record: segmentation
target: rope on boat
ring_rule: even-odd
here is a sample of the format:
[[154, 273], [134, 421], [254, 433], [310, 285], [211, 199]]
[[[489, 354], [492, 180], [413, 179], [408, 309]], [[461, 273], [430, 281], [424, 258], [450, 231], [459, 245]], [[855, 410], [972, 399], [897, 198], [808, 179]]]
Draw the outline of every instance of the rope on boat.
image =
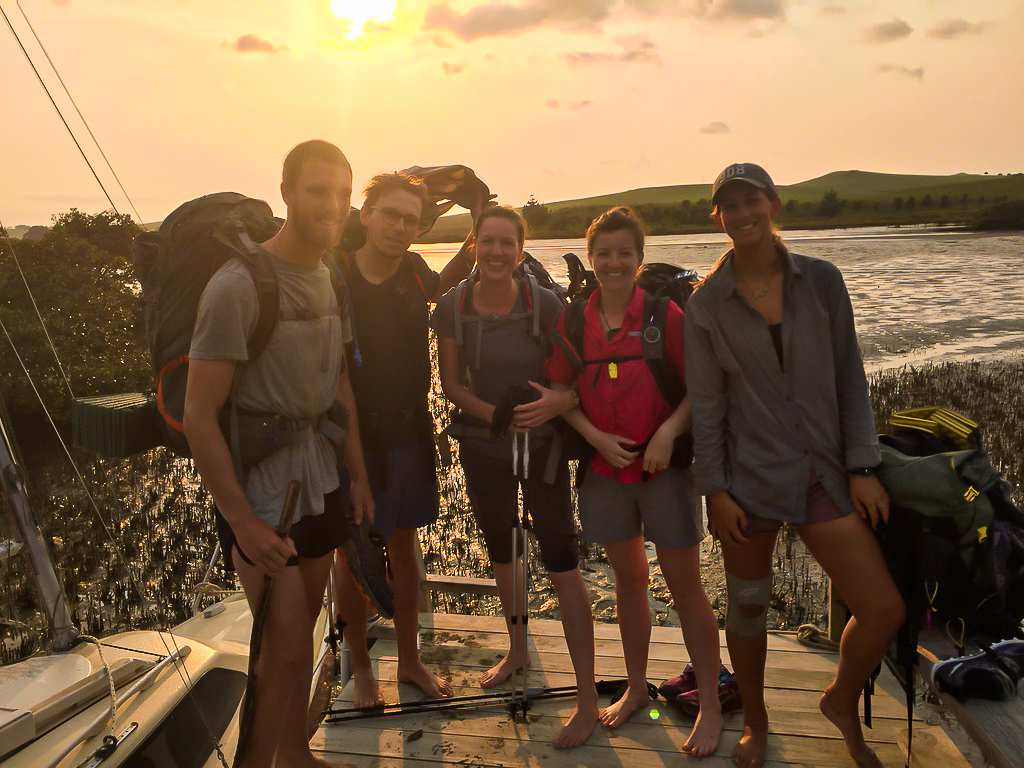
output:
[[208, 581], [204, 581], [197, 584], [193, 590], [193, 596], [218, 596], [233, 595], [237, 593], [237, 590], [225, 589], [220, 585]]
[[99, 639], [93, 636], [83, 634], [78, 637], [78, 640], [91, 643], [96, 646], [101, 663], [106, 674], [109, 686], [110, 700], [110, 718], [109, 723], [110, 735], [116, 738], [116, 693], [113, 679], [111, 669], [103, 654], [102, 645]]
[[829, 638], [816, 626], [812, 624], [803, 624], [797, 630], [797, 641], [806, 646], [826, 650], [837, 650], [839, 647], [839, 643]]

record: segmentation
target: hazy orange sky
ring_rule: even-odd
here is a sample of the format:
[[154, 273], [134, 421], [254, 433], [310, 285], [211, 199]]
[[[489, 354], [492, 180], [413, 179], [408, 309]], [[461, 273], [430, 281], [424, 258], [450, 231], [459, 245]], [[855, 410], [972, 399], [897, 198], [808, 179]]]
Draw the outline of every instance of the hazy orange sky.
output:
[[[282, 157], [295, 142], [314, 137], [332, 140], [347, 153], [359, 185], [374, 173], [419, 164], [463, 163], [475, 168], [502, 200], [519, 206], [531, 194], [546, 202], [662, 184], [709, 182], [724, 165], [735, 160], [760, 162], [784, 185], [845, 168], [901, 173], [1024, 172], [1024, 1], [1004, 0], [379, 0], [20, 0], [24, 9], [144, 221], [159, 220], [184, 199], [231, 189], [264, 198], [283, 213], [277, 188]], [[5, 25], [0, 28], [2, 87], [0, 219], [7, 226], [42, 223], [73, 206], [93, 213], [109, 207]], [[122, 212], [130, 210], [51, 73], [14, 0], [0, 0]]]

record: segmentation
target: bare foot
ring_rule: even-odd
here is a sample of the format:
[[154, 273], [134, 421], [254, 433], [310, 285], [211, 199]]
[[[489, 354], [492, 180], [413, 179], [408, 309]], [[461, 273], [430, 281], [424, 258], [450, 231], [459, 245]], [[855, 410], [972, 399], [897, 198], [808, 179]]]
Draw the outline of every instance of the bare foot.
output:
[[356, 708], [375, 707], [384, 707], [385, 701], [377, 681], [370, 669], [353, 671], [352, 678], [354, 682], [353, 704]]
[[765, 763], [765, 757], [767, 746], [767, 729], [755, 729], [745, 723], [743, 734], [732, 752], [732, 761], [740, 768], [762, 768]]
[[450, 684], [446, 681], [436, 676], [425, 667], [417, 656], [414, 661], [406, 664], [400, 661], [396, 675], [398, 682], [409, 683], [417, 686], [427, 698], [441, 698], [452, 697], [454, 692]]
[[625, 723], [634, 711], [651, 703], [651, 699], [646, 684], [636, 691], [632, 686], [628, 688], [624, 695], [617, 701], [601, 711], [599, 717], [601, 723], [605, 728], [615, 729]]
[[724, 722], [720, 707], [715, 711], [708, 707], [706, 711], [702, 706], [694, 726], [687, 740], [681, 750], [695, 757], [705, 757], [713, 754], [718, 750], [720, 736]]
[[[500, 662], [485, 672], [480, 679], [480, 684], [482, 688], [493, 688], [505, 682], [511, 675], [514, 668], [510, 651]], [[525, 664], [517, 668], [521, 671], [529, 667], [530, 663], [529, 657], [527, 657]]]
[[823, 715], [838, 728], [844, 739], [850, 756], [861, 768], [882, 768], [882, 763], [874, 752], [865, 742], [856, 705], [852, 708], [844, 708], [836, 702], [829, 688], [825, 690], [819, 702], [819, 707]]
[[599, 711], [596, 699], [588, 701], [581, 701], [577, 698], [577, 704], [573, 712], [568, 719], [554, 742], [554, 747], [558, 749], [566, 749], [573, 748], [583, 745], [590, 737], [598, 721]]

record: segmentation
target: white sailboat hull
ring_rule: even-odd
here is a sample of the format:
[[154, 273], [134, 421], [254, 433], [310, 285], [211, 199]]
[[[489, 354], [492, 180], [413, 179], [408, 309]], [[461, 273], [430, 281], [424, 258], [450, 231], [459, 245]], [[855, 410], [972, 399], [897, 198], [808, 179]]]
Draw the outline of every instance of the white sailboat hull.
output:
[[[92, 765], [108, 768], [119, 766], [154, 768], [188, 766], [204, 768], [222, 765], [213, 745], [218, 745], [230, 766], [236, 747], [241, 696], [245, 683], [252, 618], [243, 595], [238, 592], [175, 628], [172, 632], [134, 631], [103, 638], [103, 659], [114, 674], [119, 702], [113, 730], [110, 724], [111, 700], [107, 673], [95, 643], [82, 642], [66, 653], [26, 660], [0, 669], [0, 767], [15, 768]], [[316, 664], [323, 663], [327, 625], [326, 610], [313, 639]], [[122, 740], [102, 762], [92, 763], [91, 758], [110, 735]]]

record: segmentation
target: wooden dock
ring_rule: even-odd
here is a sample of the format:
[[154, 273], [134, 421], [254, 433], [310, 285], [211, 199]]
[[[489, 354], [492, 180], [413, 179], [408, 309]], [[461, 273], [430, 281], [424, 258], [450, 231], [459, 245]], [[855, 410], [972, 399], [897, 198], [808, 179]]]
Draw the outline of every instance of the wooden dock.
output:
[[[572, 698], [535, 702], [526, 722], [513, 721], [501, 705], [445, 712], [418, 712], [384, 718], [320, 725], [311, 745], [324, 759], [362, 766], [541, 766], [605, 768], [640, 768], [644, 766], [675, 766], [688, 759], [680, 750], [693, 722], [661, 700], [614, 732], [598, 727], [586, 746], [565, 752], [551, 745], [572, 705]], [[809, 648], [799, 643], [793, 633], [770, 632], [765, 694], [772, 722], [767, 766], [852, 766], [840, 736], [816, 709], [820, 692], [833, 677], [837, 654], [833, 651]], [[458, 696], [483, 693], [476, 682], [482, 672], [502, 657], [508, 640], [500, 618], [423, 613], [420, 649], [425, 663], [451, 682]], [[872, 700], [873, 727], [866, 735], [886, 766], [905, 766], [906, 716], [901, 688], [885, 669]], [[533, 659], [527, 686], [550, 687], [575, 684], [559, 621], [531, 620], [529, 644]], [[396, 648], [392, 627], [383, 624], [370, 632], [376, 640], [370, 652], [387, 702], [410, 701], [420, 698], [418, 689], [395, 682]], [[679, 674], [688, 658], [678, 628], [653, 628], [648, 677], [654, 684]], [[915, 765], [952, 767], [969, 765], [941, 730], [916, 722], [914, 732]], [[619, 678], [625, 675], [617, 626], [599, 623], [596, 627], [597, 679]], [[730, 754], [742, 731], [742, 713], [728, 714], [718, 755], [694, 762], [706, 766], [731, 766]], [[344, 707], [351, 699], [351, 683], [339, 696], [335, 707]], [[729, 662], [722, 633], [723, 660]]]

